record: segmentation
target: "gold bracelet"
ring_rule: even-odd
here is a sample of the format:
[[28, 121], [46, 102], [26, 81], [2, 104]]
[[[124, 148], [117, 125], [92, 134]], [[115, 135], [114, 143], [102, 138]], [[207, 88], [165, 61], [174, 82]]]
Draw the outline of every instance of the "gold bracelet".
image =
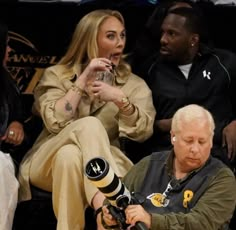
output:
[[125, 112], [130, 110], [133, 106], [130, 102], [127, 106], [123, 107], [122, 107], [121, 111]]
[[130, 106], [131, 102], [130, 104], [130, 101], [129, 101], [119, 109], [123, 110], [127, 110], [125, 109]]
[[124, 109], [120, 109], [120, 112], [123, 114], [127, 114], [128, 111], [128, 115], [130, 115], [134, 113], [135, 109], [134, 105], [131, 103]]
[[84, 93], [84, 89], [83, 89], [78, 86], [74, 84], [72, 84], [71, 90], [79, 94], [80, 95], [82, 95]]
[[129, 101], [128, 97], [124, 97], [124, 99], [123, 97], [121, 101], [122, 105], [121, 107], [119, 106], [121, 110], [122, 110], [129, 106], [130, 105], [130, 101]]

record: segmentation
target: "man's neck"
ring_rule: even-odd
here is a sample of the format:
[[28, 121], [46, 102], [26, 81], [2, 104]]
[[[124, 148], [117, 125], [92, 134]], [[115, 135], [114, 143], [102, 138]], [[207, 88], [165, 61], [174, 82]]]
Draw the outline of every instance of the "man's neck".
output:
[[173, 173], [174, 175], [177, 180], [182, 179], [187, 176], [189, 172], [188, 172], [184, 170], [180, 167], [179, 166], [178, 162], [177, 162], [176, 158], [174, 158], [173, 167]]

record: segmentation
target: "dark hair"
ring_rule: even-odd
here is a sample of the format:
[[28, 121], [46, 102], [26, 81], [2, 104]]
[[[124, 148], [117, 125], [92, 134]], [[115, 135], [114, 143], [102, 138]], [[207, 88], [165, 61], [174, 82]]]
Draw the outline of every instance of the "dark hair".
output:
[[169, 11], [168, 14], [174, 14], [179, 15], [186, 18], [186, 21], [185, 26], [188, 31], [198, 34], [200, 38], [200, 41], [206, 43], [208, 40], [208, 36], [206, 27], [204, 21], [204, 16], [200, 9], [195, 7], [190, 8], [184, 7], [179, 7]]
[[169, 10], [174, 6], [179, 3], [185, 3], [192, 7], [194, 6], [194, 3], [189, 0], [178, 0], [172, 1], [174, 0], [170, 0], [162, 2], [155, 8], [155, 9], [151, 15], [148, 19], [146, 24], [145, 27], [151, 32], [149, 33], [159, 34], [157, 35], [159, 38], [160, 28], [163, 21], [163, 20], [168, 13]]
[[147, 73], [148, 66], [152, 63], [153, 58], [157, 58], [155, 56], [158, 52], [160, 47], [161, 27], [163, 20], [167, 14], [169, 10], [174, 6], [179, 3], [185, 3], [191, 7], [195, 6], [195, 3], [190, 0], [167, 0], [163, 1], [159, 1], [154, 10], [148, 18], [146, 22], [140, 32], [133, 49], [131, 56], [128, 57], [132, 67], [133, 72], [140, 76], [145, 77]]

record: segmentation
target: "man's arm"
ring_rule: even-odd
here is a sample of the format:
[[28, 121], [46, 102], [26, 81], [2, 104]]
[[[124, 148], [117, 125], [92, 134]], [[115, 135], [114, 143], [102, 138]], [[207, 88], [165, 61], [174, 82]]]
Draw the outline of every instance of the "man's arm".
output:
[[235, 159], [236, 153], [236, 120], [232, 120], [227, 126], [225, 126], [222, 132], [222, 147], [227, 146], [228, 155], [228, 159], [231, 161], [233, 161]]
[[151, 229], [163, 230], [166, 229], [173, 229], [173, 225], [175, 230], [189, 229], [194, 230], [205, 229], [210, 230], [221, 229], [224, 223], [230, 220], [231, 217], [235, 208], [236, 198], [236, 185], [235, 178], [233, 174], [229, 168], [222, 168], [218, 173], [213, 179], [210, 183], [208, 188], [203, 195], [199, 200], [195, 207], [187, 214], [181, 213], [171, 213], [163, 215], [157, 214], [152, 214], [152, 224]]
[[225, 127], [222, 132], [222, 146], [227, 146], [228, 156], [228, 157], [232, 162], [235, 158], [236, 154], [236, 102], [235, 98], [236, 80], [236, 56], [235, 54], [231, 52], [227, 52], [225, 56], [228, 57], [224, 59], [226, 63], [225, 63], [227, 71], [228, 71], [230, 80], [229, 89], [229, 95], [233, 112], [232, 117], [233, 120], [226, 126]]
[[157, 130], [159, 131], [166, 132], [170, 132], [172, 119], [170, 118], [171, 119], [166, 119], [156, 120], [154, 124], [154, 128], [157, 132]]

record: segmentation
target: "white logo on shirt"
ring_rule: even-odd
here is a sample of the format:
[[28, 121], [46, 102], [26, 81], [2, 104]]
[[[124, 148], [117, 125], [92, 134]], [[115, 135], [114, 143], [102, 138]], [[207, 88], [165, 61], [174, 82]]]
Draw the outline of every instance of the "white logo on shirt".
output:
[[209, 79], [207, 80], [211, 80], [210, 76], [211, 74], [211, 72], [207, 72], [205, 69], [203, 72], [203, 77]]

